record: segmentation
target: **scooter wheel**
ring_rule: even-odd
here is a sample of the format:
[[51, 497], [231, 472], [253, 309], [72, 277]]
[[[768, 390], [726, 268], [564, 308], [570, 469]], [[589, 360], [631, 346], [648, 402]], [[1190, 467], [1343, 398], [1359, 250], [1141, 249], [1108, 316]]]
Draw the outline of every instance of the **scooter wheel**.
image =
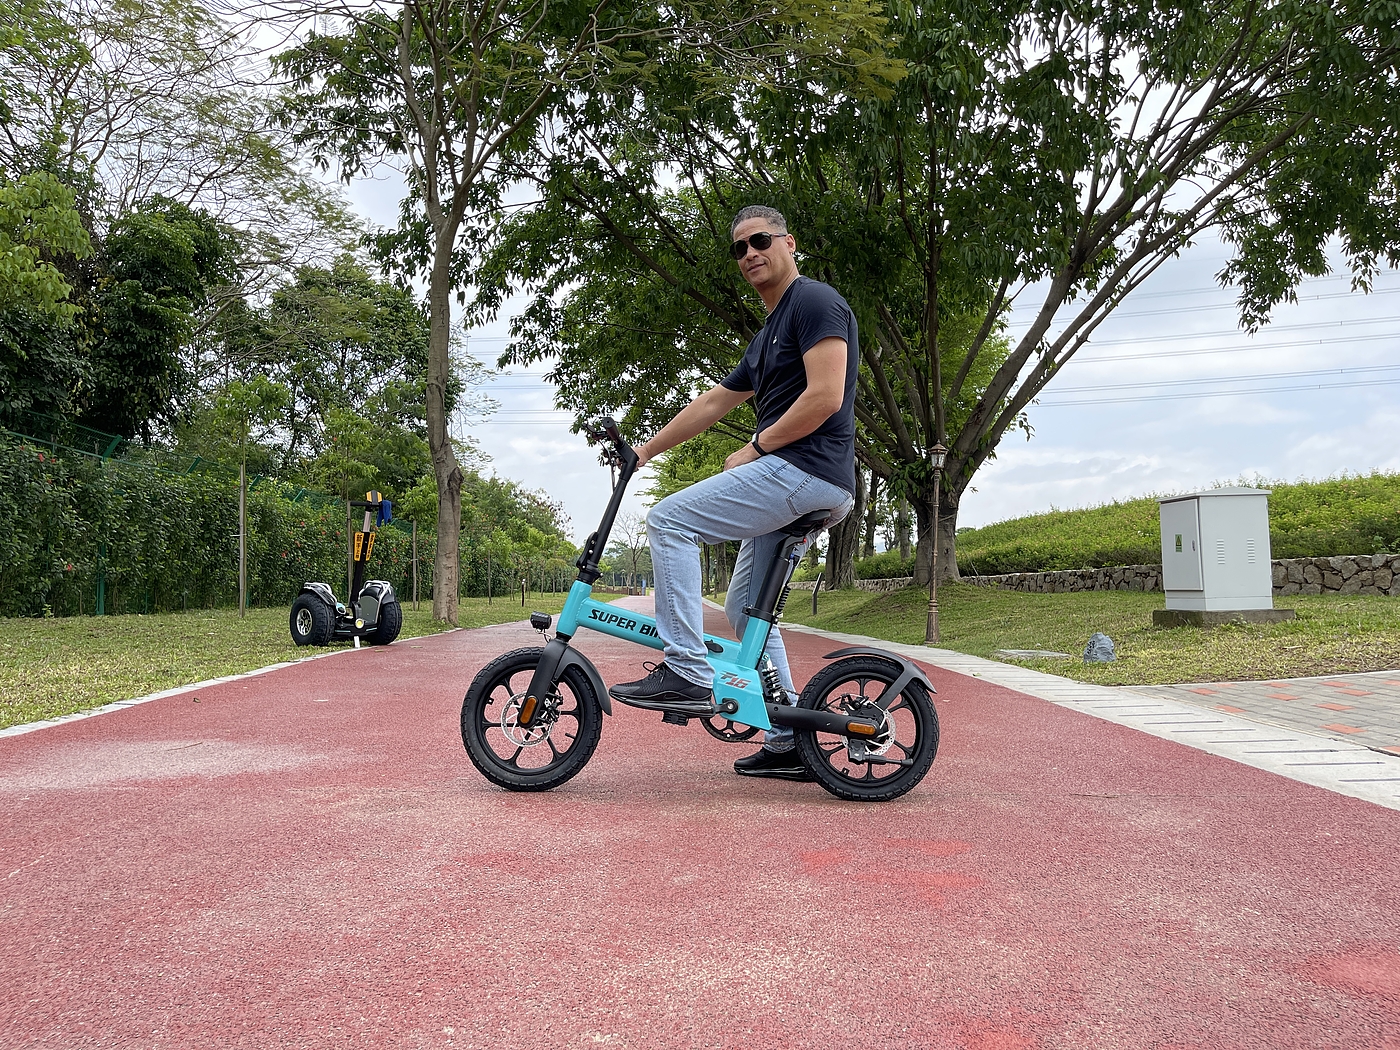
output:
[[552, 694], [540, 700], [539, 709], [529, 728], [519, 726], [519, 715], [530, 681], [543, 652], [541, 648], [525, 648], [506, 653], [486, 666], [474, 679], [466, 695], [461, 711], [461, 729], [464, 746], [473, 764], [491, 782], [513, 791], [536, 791], [554, 788], [569, 780], [583, 768], [598, 745], [602, 727], [602, 704], [586, 674], [575, 665], [567, 668]]
[[294, 602], [290, 610], [289, 624], [292, 640], [298, 646], [323, 646], [329, 644], [334, 627], [333, 611], [318, 597], [304, 592]]
[[855, 801], [887, 801], [905, 794], [920, 782], [933, 764], [939, 741], [938, 717], [926, 687], [912, 680], [884, 711], [875, 702], [902, 673], [898, 663], [871, 656], [853, 656], [828, 665], [812, 678], [799, 699], [797, 707], [868, 718], [883, 725], [876, 737], [848, 740], [845, 736], [800, 729], [795, 731], [795, 746], [804, 764], [826, 790], [840, 798]]
[[750, 739], [759, 732], [758, 728], [735, 722], [722, 716], [713, 716], [702, 720], [705, 730], [715, 739], [728, 743], [741, 743]]

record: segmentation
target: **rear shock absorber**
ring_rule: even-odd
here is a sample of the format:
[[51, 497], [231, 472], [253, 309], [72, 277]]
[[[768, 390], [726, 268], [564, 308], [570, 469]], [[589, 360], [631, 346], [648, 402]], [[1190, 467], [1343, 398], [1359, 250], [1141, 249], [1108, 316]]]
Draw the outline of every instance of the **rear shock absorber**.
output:
[[761, 656], [757, 667], [757, 671], [761, 684], [765, 702], [786, 705], [792, 703], [782, 684], [778, 670], [768, 653], [764, 652]]

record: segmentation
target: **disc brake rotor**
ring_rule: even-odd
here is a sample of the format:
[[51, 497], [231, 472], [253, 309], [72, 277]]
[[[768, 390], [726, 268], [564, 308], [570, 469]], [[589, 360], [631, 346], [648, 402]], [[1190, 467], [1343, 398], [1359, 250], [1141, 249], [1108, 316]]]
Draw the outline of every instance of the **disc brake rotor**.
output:
[[534, 747], [548, 740], [557, 721], [556, 704], [548, 700], [540, 704], [536, 713], [534, 724], [527, 728], [519, 725], [518, 718], [526, 694], [522, 693], [512, 696], [505, 704], [500, 723], [501, 730], [509, 741], [519, 747]]
[[862, 695], [843, 698], [842, 706], [849, 715], [880, 724], [878, 730], [871, 738], [859, 738], [866, 754], [882, 756], [892, 747], [896, 739], [896, 726], [890, 713]]

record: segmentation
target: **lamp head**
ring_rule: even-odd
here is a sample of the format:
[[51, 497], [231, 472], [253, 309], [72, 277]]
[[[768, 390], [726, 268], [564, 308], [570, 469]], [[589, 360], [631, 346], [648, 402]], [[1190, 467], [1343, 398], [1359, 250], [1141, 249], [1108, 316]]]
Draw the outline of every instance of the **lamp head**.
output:
[[936, 443], [929, 451], [929, 455], [934, 469], [941, 471], [943, 468], [947, 457], [948, 449], [940, 443]]

